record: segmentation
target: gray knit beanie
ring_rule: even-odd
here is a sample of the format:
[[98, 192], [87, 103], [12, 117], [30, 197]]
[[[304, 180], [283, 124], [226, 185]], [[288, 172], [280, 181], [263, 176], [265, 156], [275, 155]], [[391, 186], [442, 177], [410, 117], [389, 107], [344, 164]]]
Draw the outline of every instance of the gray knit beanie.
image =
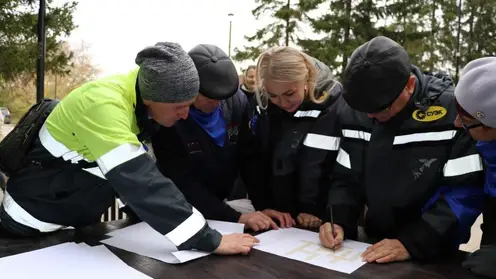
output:
[[160, 42], [153, 46], [147, 47], [138, 53], [135, 61], [140, 67], [138, 77], [138, 84], [141, 96], [145, 100], [168, 103], [178, 103], [191, 100], [198, 94], [199, 88], [199, 77], [195, 66], [191, 58], [182, 48], [179, 44], [168, 42]]

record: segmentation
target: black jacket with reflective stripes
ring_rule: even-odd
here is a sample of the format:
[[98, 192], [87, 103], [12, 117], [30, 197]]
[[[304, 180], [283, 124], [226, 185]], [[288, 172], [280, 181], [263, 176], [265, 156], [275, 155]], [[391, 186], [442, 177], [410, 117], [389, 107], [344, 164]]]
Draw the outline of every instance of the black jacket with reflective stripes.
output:
[[445, 75], [431, 75], [422, 73], [414, 66], [412, 71], [416, 78], [416, 87], [409, 104], [396, 116], [386, 123], [380, 123], [368, 118], [366, 114], [358, 112], [346, 105], [339, 117], [342, 130], [342, 138], [339, 152], [332, 176], [332, 182], [329, 193], [329, 203], [333, 208], [334, 222], [345, 228], [345, 237], [353, 239], [357, 236], [357, 221], [365, 203], [367, 207], [365, 222], [365, 232], [371, 239], [379, 241], [385, 238], [400, 240], [413, 258], [419, 260], [433, 260], [444, 254], [457, 250], [460, 243], [468, 240], [471, 226], [480, 213], [482, 205], [483, 173], [482, 161], [476, 150], [475, 143], [465, 131], [454, 126], [456, 112], [453, 100], [454, 87], [451, 78]]
[[239, 90], [234, 96], [221, 102], [223, 115], [226, 123], [226, 140], [224, 146], [217, 146], [206, 132], [198, 124], [192, 117], [180, 121], [172, 127], [161, 127], [157, 133], [152, 138], [153, 148], [159, 169], [167, 177], [171, 178], [189, 202], [197, 208], [206, 218], [232, 222], [237, 222], [241, 214], [230, 207], [224, 201], [232, 191], [239, 173], [239, 160], [237, 144], [241, 124], [246, 124], [247, 103], [246, 96]]
[[316, 60], [316, 65], [320, 71], [317, 91], [320, 95], [330, 93], [330, 97], [323, 103], [317, 105], [311, 101], [305, 101], [295, 113], [289, 113], [270, 103], [266, 110], [260, 110], [255, 126], [255, 135], [249, 145], [243, 144], [244, 179], [248, 192], [249, 197], [257, 210], [272, 209], [290, 213], [294, 218], [300, 213], [308, 213], [322, 218], [326, 203], [326, 195], [329, 183], [329, 173], [335, 160], [339, 146], [340, 130], [336, 128], [337, 115], [344, 102], [341, 85], [337, 84], [333, 87], [334, 80], [328, 67]]

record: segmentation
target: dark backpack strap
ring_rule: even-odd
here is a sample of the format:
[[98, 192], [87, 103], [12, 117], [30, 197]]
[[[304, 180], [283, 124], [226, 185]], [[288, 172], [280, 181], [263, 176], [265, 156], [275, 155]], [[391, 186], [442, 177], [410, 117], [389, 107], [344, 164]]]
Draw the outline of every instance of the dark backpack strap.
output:
[[32, 148], [35, 140], [38, 136], [39, 131], [52, 111], [58, 103], [58, 100], [47, 99], [43, 99], [28, 110], [19, 121], [12, 131], [0, 142], [0, 169], [10, 176], [22, 167], [25, 157]]

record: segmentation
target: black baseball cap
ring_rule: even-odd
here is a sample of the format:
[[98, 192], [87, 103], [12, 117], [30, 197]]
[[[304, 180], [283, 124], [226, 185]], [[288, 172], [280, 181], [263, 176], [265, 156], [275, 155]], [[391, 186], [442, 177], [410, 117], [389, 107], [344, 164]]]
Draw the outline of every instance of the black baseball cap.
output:
[[189, 55], [192, 59], [197, 69], [200, 81], [199, 93], [211, 99], [222, 100], [226, 99], [234, 95], [237, 91], [239, 87], [239, 77], [233, 62], [224, 51], [215, 45], [205, 44], [201, 44], [196, 46], [188, 52]]
[[396, 98], [400, 95], [407, 83], [411, 74], [412, 67], [409, 56], [403, 47], [389, 38], [382, 36], [378, 36], [358, 47], [352, 54], [344, 71], [343, 88], [344, 86], [344, 98], [350, 107], [361, 112], [372, 113], [378, 112], [386, 108], [393, 103]]

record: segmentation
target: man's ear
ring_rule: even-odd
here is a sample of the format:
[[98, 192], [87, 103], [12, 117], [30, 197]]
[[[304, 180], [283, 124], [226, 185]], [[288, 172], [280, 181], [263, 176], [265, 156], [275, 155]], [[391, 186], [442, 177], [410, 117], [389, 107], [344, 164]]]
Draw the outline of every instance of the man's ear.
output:
[[410, 94], [414, 94], [413, 93], [415, 89], [415, 81], [416, 79], [414, 75], [411, 75], [407, 83], [407, 86]]

